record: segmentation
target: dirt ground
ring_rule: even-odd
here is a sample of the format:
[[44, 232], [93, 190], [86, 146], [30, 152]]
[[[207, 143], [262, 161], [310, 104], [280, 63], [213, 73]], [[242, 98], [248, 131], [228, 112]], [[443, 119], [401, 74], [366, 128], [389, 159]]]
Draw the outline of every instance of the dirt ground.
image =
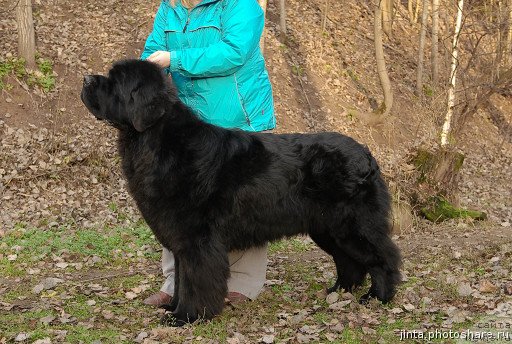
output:
[[[157, 325], [160, 312], [143, 305], [141, 300], [159, 287], [162, 280], [159, 270], [159, 247], [141, 219], [125, 189], [115, 145], [115, 131], [90, 116], [78, 98], [84, 73], [105, 73], [114, 60], [139, 56], [159, 2], [78, 1], [34, 1], [38, 53], [53, 61], [57, 87], [48, 94], [27, 85], [25, 80], [9, 74], [3, 82], [11, 85], [0, 92], [0, 343], [15, 342], [59, 343], [162, 342], [233, 343], [339, 343], [396, 342], [404, 331], [459, 331], [480, 329], [501, 323], [510, 334], [512, 319], [512, 145], [511, 133], [512, 99], [496, 95], [491, 102], [499, 109], [498, 115], [480, 111], [465, 129], [456, 146], [466, 155], [458, 190], [461, 205], [486, 211], [488, 222], [452, 221], [437, 226], [415, 216], [394, 236], [404, 255], [404, 280], [392, 304], [360, 306], [351, 294], [341, 293], [325, 296], [324, 288], [334, 279], [333, 263], [305, 237], [276, 243], [270, 247], [268, 282], [260, 298], [252, 303], [228, 307], [225, 313], [210, 323], [173, 330]], [[418, 33], [402, 21], [397, 21], [395, 39], [385, 51], [396, 96], [392, 120], [376, 127], [366, 122], [381, 94], [374, 65], [371, 13], [356, 1], [334, 4], [327, 21], [326, 32], [321, 31], [321, 13], [317, 4], [292, 0], [288, 3], [288, 37], [285, 45], [278, 38], [278, 11], [270, 2], [267, 17], [265, 57], [273, 85], [279, 132], [305, 132], [331, 130], [345, 133], [368, 145], [378, 160], [398, 202], [408, 204], [406, 187], [413, 177], [407, 160], [416, 147], [429, 147], [436, 140], [442, 119], [442, 99], [427, 103], [413, 96], [416, 50], [409, 37]], [[16, 29], [13, 12], [0, 17], [0, 57], [5, 60], [16, 54]], [[2, 1], [0, 7], [9, 9], [12, 1]], [[431, 338], [435, 342], [450, 342], [454, 339]], [[412, 342], [426, 342], [417, 338], [407, 338]]]

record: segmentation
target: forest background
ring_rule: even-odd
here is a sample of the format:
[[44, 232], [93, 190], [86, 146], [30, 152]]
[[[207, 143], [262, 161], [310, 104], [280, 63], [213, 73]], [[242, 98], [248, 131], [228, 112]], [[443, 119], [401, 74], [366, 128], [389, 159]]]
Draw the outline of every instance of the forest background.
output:
[[157, 290], [162, 281], [159, 263], [160, 249], [126, 192], [115, 144], [115, 131], [90, 117], [79, 98], [83, 74], [107, 72], [114, 60], [138, 57], [151, 27], [159, 1], [0, 0], [0, 298], [0, 342], [58, 343], [62, 342], [107, 343], [119, 342], [322, 343], [396, 342], [405, 331], [457, 331], [485, 329], [512, 331], [512, 306], [512, 0], [319, 1], [273, 0], [261, 4], [266, 10], [266, 25], [262, 45], [274, 92], [278, 124], [277, 133], [332, 131], [342, 132], [369, 146], [378, 160], [394, 198], [394, 237], [404, 253], [403, 282], [392, 304], [360, 306], [352, 295], [343, 292], [326, 295], [324, 289], [334, 278], [332, 261], [307, 238], [296, 238], [271, 244], [265, 291], [257, 301], [229, 308], [212, 322], [176, 329], [158, 326], [159, 311], [141, 304], [144, 297]]

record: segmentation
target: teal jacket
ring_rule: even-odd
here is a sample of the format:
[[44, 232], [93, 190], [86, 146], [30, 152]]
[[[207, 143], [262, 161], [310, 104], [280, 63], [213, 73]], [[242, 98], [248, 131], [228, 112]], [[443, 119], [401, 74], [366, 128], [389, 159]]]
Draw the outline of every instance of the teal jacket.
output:
[[171, 62], [167, 72], [171, 74], [181, 100], [190, 107], [206, 122], [228, 128], [237, 128], [249, 131], [261, 131], [275, 128], [275, 119], [271, 84], [259, 46], [259, 42], [264, 24], [264, 14], [256, 0], [204, 0], [190, 11], [179, 4], [172, 8], [168, 0], [163, 0], [157, 12], [152, 33], [147, 39], [141, 59], [145, 59], [154, 52], [160, 50], [171, 52]]

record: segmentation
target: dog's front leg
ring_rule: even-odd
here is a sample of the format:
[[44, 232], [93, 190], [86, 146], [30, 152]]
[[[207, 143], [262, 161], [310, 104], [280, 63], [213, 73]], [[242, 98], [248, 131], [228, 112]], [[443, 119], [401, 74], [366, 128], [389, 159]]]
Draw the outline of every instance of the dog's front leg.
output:
[[179, 266], [179, 284], [177, 296], [178, 300], [177, 307], [170, 313], [166, 315], [165, 323], [171, 326], [181, 326], [187, 323], [191, 323], [199, 319], [211, 319], [216, 315], [220, 314], [224, 306], [224, 300], [227, 293], [227, 281], [229, 277], [229, 265], [227, 253], [223, 245], [212, 239], [202, 239], [194, 243], [190, 243], [176, 254]]

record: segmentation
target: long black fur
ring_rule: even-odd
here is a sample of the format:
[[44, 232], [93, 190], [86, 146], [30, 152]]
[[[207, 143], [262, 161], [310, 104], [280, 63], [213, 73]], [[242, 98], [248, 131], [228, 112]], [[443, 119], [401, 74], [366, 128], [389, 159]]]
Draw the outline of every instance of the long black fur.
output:
[[119, 150], [128, 187], [144, 218], [161, 244], [173, 252], [176, 260], [176, 289], [170, 308], [175, 326], [202, 318], [209, 319], [222, 312], [229, 275], [228, 252], [262, 245], [270, 241], [299, 234], [308, 234], [325, 251], [334, 257], [338, 278], [329, 292], [342, 288], [349, 290], [361, 285], [367, 273], [371, 276], [371, 286], [363, 301], [373, 296], [386, 303], [393, 297], [400, 278], [400, 253], [390, 238], [390, 196], [375, 160], [367, 148], [349, 137], [336, 133], [296, 134], [250, 133], [238, 130], [230, 130], [204, 123], [178, 99], [171, 82], [155, 64], [137, 60], [126, 60], [115, 64], [107, 76], [86, 76], [81, 94], [82, 100], [95, 117], [108, 122], [119, 130]]

